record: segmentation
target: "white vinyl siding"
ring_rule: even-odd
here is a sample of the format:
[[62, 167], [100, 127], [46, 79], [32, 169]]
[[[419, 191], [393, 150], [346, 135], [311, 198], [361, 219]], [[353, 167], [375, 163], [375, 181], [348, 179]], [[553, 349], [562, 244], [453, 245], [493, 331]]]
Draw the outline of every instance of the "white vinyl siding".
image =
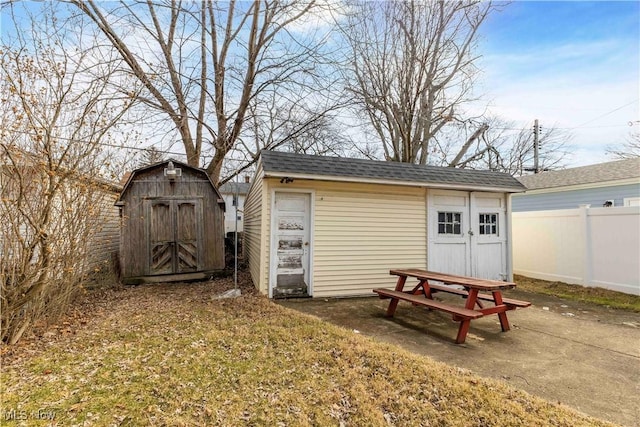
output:
[[396, 279], [388, 274], [391, 268], [414, 267], [424, 267], [426, 263], [426, 233], [425, 190], [399, 192], [390, 187], [372, 186], [367, 191], [330, 190], [318, 191], [316, 198], [314, 254], [314, 296], [369, 295], [374, 287], [393, 287]]
[[557, 188], [530, 190], [524, 193], [514, 194], [512, 197], [512, 206], [513, 212], [537, 211], [561, 209], [573, 209], [586, 204], [591, 205], [591, 207], [602, 207], [607, 200], [613, 200], [615, 206], [624, 206], [624, 198], [635, 197], [640, 196], [640, 183], [604, 186], [602, 182], [591, 188], [572, 189]]
[[[353, 183], [300, 179], [285, 184], [280, 178], [261, 178], [259, 173], [258, 180], [251, 189], [245, 205], [245, 251], [254, 283], [261, 293], [269, 294], [269, 279], [272, 197], [278, 192], [299, 192], [311, 194], [310, 287], [313, 297], [332, 297], [366, 295], [373, 295], [372, 289], [378, 287], [393, 288], [397, 279], [388, 273], [391, 268], [427, 268], [428, 236], [427, 191], [443, 192], [438, 190], [398, 185]], [[474, 228], [478, 226], [479, 213], [504, 215], [504, 195], [500, 193], [473, 193], [478, 200], [479, 210], [474, 210]], [[500, 253], [487, 252], [487, 256], [494, 257], [502, 264], [505, 254], [501, 251], [506, 249], [506, 230], [497, 233], [502, 238]], [[484, 262], [483, 254], [477, 254], [478, 262]], [[499, 226], [503, 227], [507, 222], [497, 219]], [[482, 250], [490, 249], [483, 239]], [[503, 273], [507, 266], [501, 266], [498, 273]], [[464, 196], [468, 198], [470, 193], [464, 191]], [[486, 206], [485, 199], [492, 203]], [[488, 237], [477, 235], [477, 239]], [[499, 209], [495, 211], [494, 203]]]
[[[313, 297], [364, 295], [373, 295], [371, 289], [378, 287], [394, 287], [396, 278], [388, 274], [391, 268], [426, 267], [426, 189], [385, 185], [351, 184], [319, 181], [297, 180], [292, 184], [282, 184], [279, 179], [265, 179], [262, 188], [252, 188], [245, 205], [245, 243], [256, 247], [257, 239], [246, 234], [254, 232], [246, 229], [250, 222], [249, 213], [259, 209], [262, 213], [261, 223], [263, 228], [261, 247], [264, 256], [258, 259], [254, 249], [248, 249], [248, 259], [254, 283], [261, 293], [268, 293], [271, 210], [271, 199], [274, 190], [313, 191], [313, 239], [311, 243]], [[263, 198], [259, 208], [254, 197], [260, 192]], [[258, 273], [258, 263], [261, 263], [263, 270]], [[259, 276], [260, 283], [256, 283]]]
[[[314, 190], [312, 259], [313, 297], [361, 295], [372, 295], [371, 290], [376, 287], [394, 287], [396, 278], [388, 274], [390, 269], [408, 267], [426, 267], [426, 189], [382, 185], [337, 183], [317, 181], [297, 180], [290, 184], [281, 184], [277, 179], [268, 179], [265, 186], [270, 190], [262, 192], [265, 198], [262, 204], [262, 225], [269, 224], [272, 189], [305, 190]], [[268, 267], [259, 287], [260, 291], [266, 293], [269, 274]], [[266, 241], [262, 249], [269, 251], [269, 231], [265, 230]], [[265, 268], [269, 265], [267, 256], [265, 261]]]
[[243, 239], [244, 260], [248, 262], [251, 277], [254, 284], [260, 291], [264, 292], [263, 283], [264, 282], [261, 270], [265, 268], [260, 262], [264, 259], [266, 250], [263, 244], [263, 220], [264, 215], [263, 210], [263, 180], [258, 176], [250, 189], [244, 204]]

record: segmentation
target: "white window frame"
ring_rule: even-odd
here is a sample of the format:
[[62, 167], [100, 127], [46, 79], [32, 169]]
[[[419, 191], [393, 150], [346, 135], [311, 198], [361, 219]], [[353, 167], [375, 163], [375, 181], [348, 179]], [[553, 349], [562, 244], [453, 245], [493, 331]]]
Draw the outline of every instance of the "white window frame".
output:
[[[438, 230], [437, 228], [438, 235], [461, 236], [464, 232], [462, 229], [462, 223], [463, 213], [458, 211], [443, 211], [437, 210], [437, 216], [438, 214], [437, 222]], [[445, 221], [443, 222], [440, 221], [440, 217], [441, 213], [445, 215]], [[447, 225], [451, 225], [452, 231], [454, 232], [446, 232]], [[451, 221], [447, 221], [447, 215], [449, 214], [453, 215]], [[444, 232], [441, 232], [440, 229], [441, 225], [444, 225]], [[458, 227], [459, 232], [456, 234], [456, 224]]]
[[[478, 234], [482, 236], [499, 236], [499, 216], [500, 216], [498, 212], [480, 212], [478, 215]], [[495, 217], [495, 222], [486, 222], [486, 217], [484, 223], [482, 219], [483, 216], [490, 216]], [[495, 229], [495, 232], [486, 232], [487, 228], [485, 227], [489, 227], [489, 230], [492, 231], [491, 229]], [[484, 233], [481, 231], [485, 231]]]

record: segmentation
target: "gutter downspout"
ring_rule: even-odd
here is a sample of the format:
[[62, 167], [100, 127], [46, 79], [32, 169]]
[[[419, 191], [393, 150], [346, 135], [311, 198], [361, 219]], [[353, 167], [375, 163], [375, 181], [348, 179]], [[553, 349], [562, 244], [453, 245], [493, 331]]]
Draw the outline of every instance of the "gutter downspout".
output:
[[507, 209], [506, 213], [507, 219], [507, 228], [506, 226], [507, 234], [507, 276], [506, 280], [513, 283], [513, 245], [512, 238], [513, 240], [512, 225], [512, 193], [506, 193], [507, 201]]

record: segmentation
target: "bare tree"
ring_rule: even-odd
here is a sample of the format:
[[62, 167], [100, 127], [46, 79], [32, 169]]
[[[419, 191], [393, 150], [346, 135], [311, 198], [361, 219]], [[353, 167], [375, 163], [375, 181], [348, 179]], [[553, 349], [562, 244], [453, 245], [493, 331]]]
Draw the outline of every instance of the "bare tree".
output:
[[631, 133], [628, 137], [626, 142], [619, 147], [611, 146], [607, 148], [607, 154], [611, 155], [616, 159], [628, 159], [640, 157], [640, 131], [636, 131]]
[[352, 13], [343, 31], [351, 50], [352, 81], [349, 88], [374, 129], [383, 147], [386, 160], [426, 164], [433, 149], [432, 140], [448, 123], [465, 121], [460, 107], [469, 99], [476, 72], [474, 50], [478, 29], [494, 7], [491, 2], [469, 1], [410, 1], [358, 2], [351, 4]]
[[114, 96], [103, 79], [94, 79], [94, 73], [104, 75], [115, 62], [96, 63], [90, 51], [69, 48], [61, 41], [66, 36], [62, 30], [52, 31], [57, 18], [49, 14], [39, 17], [30, 29], [22, 28], [10, 46], [2, 46], [0, 54], [0, 90], [2, 94], [0, 138], [0, 303], [2, 342], [15, 343], [38, 319], [58, 314], [81, 288], [91, 266], [90, 240], [101, 227], [101, 205], [105, 200], [105, 183], [95, 178], [109, 159], [104, 143], [113, 143], [112, 133], [131, 104], [131, 98]]
[[164, 160], [164, 154], [155, 147], [152, 146], [142, 151], [142, 157], [139, 162], [138, 167], [142, 167], [158, 163]]
[[303, 108], [298, 104], [287, 102], [286, 98], [282, 99], [279, 93], [270, 93], [261, 95], [258, 101], [251, 102], [244, 137], [239, 139], [236, 147], [229, 155], [223, 176], [220, 180], [220, 184], [227, 182], [237, 174], [253, 168], [259, 157], [260, 151], [266, 149], [278, 149], [295, 152], [321, 155], [326, 154], [342, 155], [346, 149], [355, 143], [339, 132], [336, 116], [344, 102], [321, 99]]
[[[330, 156], [341, 157], [345, 155], [347, 148], [353, 144], [344, 133], [334, 125], [334, 119], [330, 117], [326, 116], [316, 122], [315, 126], [307, 128], [303, 132], [297, 133], [291, 133], [288, 129], [284, 129], [284, 132], [293, 136], [286, 139], [286, 144], [283, 145], [283, 150], [295, 153], [323, 156]], [[288, 128], [293, 128], [298, 124], [294, 121], [289, 124]]]
[[[166, 116], [178, 132], [190, 165], [199, 166], [203, 157], [208, 158], [207, 171], [214, 181], [219, 181], [224, 159], [246, 135], [246, 125], [260, 119], [254, 115], [262, 99], [276, 93], [291, 107], [309, 111], [307, 97], [328, 87], [324, 81], [328, 65], [324, 60], [325, 39], [315, 23], [322, 15], [326, 2], [265, 0], [250, 2], [204, 0], [200, 2], [162, 1], [104, 3], [93, 0], [70, 0], [84, 15], [90, 18], [126, 63], [127, 69], [145, 88], [145, 93], [138, 98], [152, 109]], [[325, 111], [315, 111], [320, 117]]]
[[[527, 125], [523, 126], [494, 117], [495, 118], [485, 118], [485, 122], [479, 125], [474, 125], [475, 129], [459, 153], [464, 151], [471, 153], [462, 156], [457, 155], [450, 161], [446, 154], [449, 150], [446, 145], [454, 146], [457, 142], [458, 133], [451, 134], [440, 151], [441, 154], [440, 163], [462, 168], [499, 171], [515, 175], [523, 175], [534, 167], [534, 135], [533, 128]], [[542, 129], [539, 138], [539, 154], [538, 165], [541, 170], [551, 170], [564, 168], [570, 155], [570, 143], [572, 136], [568, 131], [554, 127], [547, 129]]]

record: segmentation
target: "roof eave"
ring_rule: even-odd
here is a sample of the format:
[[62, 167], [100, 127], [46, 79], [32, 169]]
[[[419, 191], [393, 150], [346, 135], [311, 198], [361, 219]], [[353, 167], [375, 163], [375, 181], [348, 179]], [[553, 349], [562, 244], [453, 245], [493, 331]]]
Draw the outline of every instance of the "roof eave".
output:
[[438, 189], [483, 191], [487, 192], [516, 193], [523, 192], [527, 189], [523, 187], [509, 187], [487, 186], [460, 184], [453, 184], [434, 182], [412, 181], [401, 181], [395, 180], [345, 176], [323, 175], [317, 175], [275, 171], [265, 172], [263, 174], [263, 178], [281, 178], [288, 177], [294, 179], [301, 179], [327, 181], [358, 183], [389, 185], [395, 185], [415, 187], [422, 187]]

